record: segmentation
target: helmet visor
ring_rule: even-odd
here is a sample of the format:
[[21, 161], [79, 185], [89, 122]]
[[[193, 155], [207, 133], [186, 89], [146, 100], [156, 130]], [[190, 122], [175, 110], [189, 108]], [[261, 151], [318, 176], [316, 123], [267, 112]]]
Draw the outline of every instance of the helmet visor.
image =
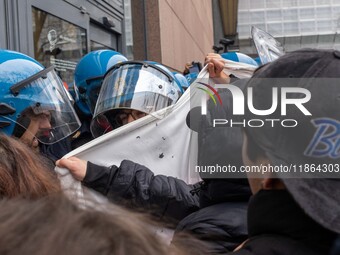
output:
[[262, 64], [265, 64], [273, 61], [285, 54], [285, 51], [283, 47], [280, 42], [273, 37], [273, 36], [262, 30], [254, 26], [252, 26], [251, 32], [254, 43]]
[[21, 137], [23, 133], [27, 132], [31, 133], [32, 137], [36, 137], [41, 143], [52, 144], [70, 135], [78, 129], [81, 124], [64, 89], [62, 82], [53, 69], [48, 68], [35, 75], [34, 79], [31, 77], [11, 87], [11, 89], [14, 94], [19, 97], [21, 101], [26, 107], [19, 112], [16, 112], [15, 126], [13, 134], [18, 137]]
[[115, 116], [121, 109], [131, 109], [148, 114], [154, 114], [159, 110], [175, 104], [180, 95], [180, 91], [174, 79], [163, 70], [154, 65], [141, 62], [125, 62], [108, 71], [104, 78], [96, 106], [93, 119], [91, 125], [91, 132], [96, 137], [120, 126], [115, 120]]

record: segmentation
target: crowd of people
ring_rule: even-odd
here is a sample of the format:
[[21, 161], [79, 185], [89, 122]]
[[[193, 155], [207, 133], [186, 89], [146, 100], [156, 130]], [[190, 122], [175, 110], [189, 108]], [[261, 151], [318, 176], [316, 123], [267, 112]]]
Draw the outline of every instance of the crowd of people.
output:
[[[110, 50], [101, 50], [88, 53], [78, 63], [74, 73], [73, 104], [61, 80], [53, 69], [44, 67], [34, 59], [19, 52], [0, 50], [0, 189], [2, 196], [0, 218], [0, 254], [7, 254], [269, 254], [340, 254], [337, 236], [340, 232], [340, 187], [339, 174], [340, 142], [340, 89], [336, 78], [340, 78], [340, 52], [332, 50], [303, 49], [283, 55], [274, 62], [260, 66], [249, 58], [246, 63], [257, 67], [250, 79], [239, 79], [224, 71], [225, 59], [233, 61], [232, 54], [207, 54], [204, 62], [212, 83], [228, 84], [214, 95], [224, 103], [217, 107], [214, 100], [208, 100], [208, 117], [198, 114], [195, 108], [188, 113], [189, 121], [182, 123], [198, 133], [199, 155], [212, 155], [209, 159], [198, 156], [197, 164], [204, 165], [215, 163], [222, 165], [245, 166], [300, 166], [300, 175], [292, 175], [282, 172], [261, 172], [232, 176], [226, 175], [213, 177], [201, 176], [202, 181], [192, 184], [171, 176], [157, 175], [153, 169], [123, 158], [120, 165], [103, 166], [75, 157], [64, 158], [64, 155], [94, 139], [134, 121], [176, 104], [190, 84], [179, 74], [175, 74], [162, 64], [150, 61], [129, 61], [120, 53]], [[65, 168], [84, 186], [107, 199], [110, 203], [101, 203], [90, 198], [85, 205], [64, 195], [54, 166]], [[227, 86], [239, 88], [248, 98], [243, 117], [234, 114], [236, 96]], [[213, 119], [233, 119], [241, 123], [251, 123], [273, 119], [268, 125], [247, 125], [240, 127], [227, 126], [215, 128]], [[171, 244], [155, 233], [156, 227], [174, 228]], [[273, 126], [274, 120], [282, 123], [288, 119], [299, 122], [295, 127]], [[310, 170], [311, 165], [325, 167], [325, 175]], [[268, 114], [256, 114], [256, 109], [267, 110]], [[193, 116], [198, 123], [193, 125]]]

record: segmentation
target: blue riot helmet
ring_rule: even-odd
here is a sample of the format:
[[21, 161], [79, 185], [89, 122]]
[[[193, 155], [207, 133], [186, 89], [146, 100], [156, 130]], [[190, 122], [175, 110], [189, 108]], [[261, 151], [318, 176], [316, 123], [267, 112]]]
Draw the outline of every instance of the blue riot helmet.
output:
[[197, 79], [198, 75], [198, 73], [189, 73], [185, 75], [185, 77], [187, 81], [190, 85]]
[[111, 50], [96, 50], [98, 51], [93, 51], [85, 55], [79, 62], [76, 67], [74, 77], [74, 87], [75, 101], [76, 107], [80, 110], [82, 114], [88, 117], [92, 117], [101, 86], [103, 77], [110, 67], [114, 66], [115, 64], [128, 60], [123, 55], [118, 52]]
[[167, 74], [175, 79], [175, 85], [176, 83], [181, 93], [180, 95], [182, 95], [184, 92], [184, 90], [180, 81], [180, 80], [175, 77], [174, 73], [170, 71], [167, 67], [157, 62], [153, 61], [144, 61], [147, 63], [155, 65], [159, 67], [164, 70]]
[[180, 73], [174, 72], [173, 73], [173, 74], [183, 89], [184, 90], [186, 90], [190, 85], [188, 81], [184, 75]]
[[[20, 138], [25, 132], [31, 132], [32, 136], [37, 138], [41, 143], [50, 144], [54, 143], [70, 135], [80, 127], [80, 122], [68, 98], [61, 80], [57, 75], [52, 67], [46, 69], [39, 63], [32, 58], [21, 53], [7, 50], [0, 50], [0, 131], [8, 135], [12, 135]], [[44, 123], [44, 129], [41, 123]]]
[[237, 52], [226, 52], [221, 54], [222, 58], [236, 62], [246, 63], [247, 64], [252, 65], [257, 67], [258, 65], [256, 61], [252, 58], [245, 54]]
[[93, 118], [91, 122], [91, 131], [93, 136], [97, 137], [105, 133], [122, 125], [117, 118], [118, 114], [125, 109], [129, 110], [131, 109], [146, 114], [152, 114], [159, 110], [175, 104], [181, 95], [180, 87], [177, 81], [171, 73], [166, 71], [157, 65], [146, 62], [132, 61], [126, 61], [118, 64], [114, 66], [105, 74], [102, 86], [95, 109]]
[[258, 57], [254, 58], [254, 59], [258, 65], [259, 66], [263, 65], [262, 64], [260, 57]]

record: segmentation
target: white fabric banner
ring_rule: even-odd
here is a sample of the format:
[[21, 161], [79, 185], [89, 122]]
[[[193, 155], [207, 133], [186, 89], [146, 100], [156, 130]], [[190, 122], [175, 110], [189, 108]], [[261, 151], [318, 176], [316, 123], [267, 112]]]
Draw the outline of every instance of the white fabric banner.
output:
[[[122, 160], [127, 159], [146, 166], [153, 171], [155, 175], [160, 174], [168, 176], [172, 176], [183, 180], [188, 183], [194, 183], [200, 180], [199, 174], [195, 172], [195, 168], [197, 160], [198, 148], [197, 133], [188, 128], [186, 124], [186, 117], [191, 108], [200, 104], [203, 92], [199, 89], [195, 89], [195, 83], [188, 88], [184, 94], [174, 106], [160, 111], [153, 115], [149, 115], [112, 131], [80, 147], [64, 156], [66, 158], [72, 156], [76, 156], [80, 158], [96, 164], [106, 166], [115, 165], [119, 166]], [[249, 78], [253, 72], [255, 68], [251, 65], [225, 60], [225, 74], [232, 74], [240, 78]], [[69, 190], [76, 191], [77, 195], [83, 197], [83, 191], [80, 183], [73, 178], [66, 169], [57, 168], [56, 169], [60, 176], [62, 185], [65, 190]], [[205, 67], [199, 74], [199, 78], [208, 78], [208, 74]], [[161, 111], [169, 111], [169, 114], [162, 113]], [[159, 116], [166, 116], [160, 120]]]

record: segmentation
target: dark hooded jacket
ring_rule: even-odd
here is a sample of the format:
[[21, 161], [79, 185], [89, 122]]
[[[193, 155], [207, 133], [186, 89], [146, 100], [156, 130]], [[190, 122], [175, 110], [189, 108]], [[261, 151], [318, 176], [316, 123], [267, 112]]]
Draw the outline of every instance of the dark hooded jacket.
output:
[[243, 248], [232, 254], [239, 255], [254, 255], [258, 254], [265, 255], [288, 255], [292, 254], [301, 255], [324, 255], [329, 254], [334, 241], [336, 237], [336, 234], [318, 224], [304, 212], [289, 193], [285, 190], [261, 190], [250, 200], [248, 212], [248, 224], [249, 238], [242, 247]]
[[88, 187], [93, 189], [108, 197], [109, 200], [126, 206], [132, 208], [142, 208], [151, 211], [154, 215], [171, 220], [178, 223], [176, 233], [184, 231], [192, 233], [200, 239], [206, 241], [210, 251], [213, 253], [223, 253], [227, 251], [231, 251], [247, 238], [246, 214], [247, 210], [247, 205], [250, 194], [249, 188], [246, 184], [233, 179], [229, 180], [218, 180], [220, 179], [208, 180], [192, 185], [187, 185], [184, 181], [171, 177], [160, 175], [154, 175], [152, 171], [143, 166], [128, 160], [124, 160], [119, 167], [115, 166], [107, 167], [98, 166], [88, 161], [87, 172], [83, 184]]

